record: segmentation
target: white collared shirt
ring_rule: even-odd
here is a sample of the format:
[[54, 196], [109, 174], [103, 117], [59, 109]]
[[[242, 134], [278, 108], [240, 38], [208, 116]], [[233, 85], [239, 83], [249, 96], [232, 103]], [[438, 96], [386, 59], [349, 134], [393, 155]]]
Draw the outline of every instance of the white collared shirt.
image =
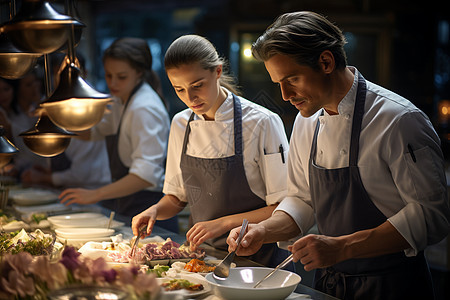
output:
[[[415, 255], [428, 245], [438, 242], [448, 234], [450, 213], [447, 195], [443, 158], [439, 139], [426, 115], [406, 99], [367, 80], [367, 93], [360, 137], [358, 165], [363, 185], [374, 204], [409, 243], [413, 247], [404, 251], [407, 256]], [[354, 83], [347, 95], [343, 98], [338, 107], [339, 115], [330, 115], [324, 112], [324, 116], [320, 116], [321, 110], [309, 118], [303, 118], [300, 113], [296, 118], [290, 143], [290, 151], [288, 161], [288, 197], [276, 208], [288, 213], [296, 222], [303, 233], [307, 232], [315, 222], [310, 193], [308, 166], [312, 140], [316, 123], [319, 118], [320, 124], [317, 142], [316, 164], [328, 169], [340, 168], [349, 166], [349, 155], [350, 137], [357, 86], [357, 76], [355, 76]], [[408, 143], [414, 150], [412, 156], [408, 148]], [[353, 72], [359, 75], [356, 69], [349, 67]]]
[[67, 169], [62, 171], [52, 172], [52, 182], [55, 186], [64, 188], [77, 187], [92, 189], [98, 188], [107, 184], [111, 183], [111, 176], [109, 166], [108, 156], [104, 140], [94, 141], [86, 141], [75, 138], [72, 138], [69, 145], [64, 153], [70, 161], [72, 165]]
[[[283, 164], [279, 147], [283, 144], [285, 157], [287, 160], [288, 144], [283, 124], [279, 116], [265, 108], [240, 97], [242, 109], [242, 127], [244, 164], [245, 172], [250, 189], [259, 197], [266, 201], [267, 205], [273, 204], [282, 200], [286, 195], [287, 186], [286, 181], [286, 163]], [[234, 124], [233, 119], [234, 113], [232, 93], [228, 92], [228, 97], [216, 112], [214, 121], [207, 121], [201, 116], [196, 115], [190, 125], [191, 130], [187, 147], [186, 153], [191, 156], [203, 158], [220, 158], [233, 156], [235, 152], [234, 147]], [[181, 154], [186, 127], [193, 110], [187, 109], [175, 115], [172, 121], [169, 139], [166, 174], [163, 193], [175, 195], [182, 201], [187, 202], [180, 166]]]
[[[170, 119], [167, 111], [158, 95], [147, 83], [143, 83], [129, 101], [131, 101], [123, 114], [118, 144], [119, 155], [122, 162], [125, 166], [129, 167], [129, 173], [134, 174], [153, 185], [146, 190], [161, 191], [164, 179], [164, 164], [166, 156], [167, 145], [167, 141], [169, 133]], [[120, 99], [114, 97], [111, 106], [110, 113], [105, 113], [104, 119], [91, 129], [91, 136], [94, 140], [116, 133], [119, 125], [124, 105]]]

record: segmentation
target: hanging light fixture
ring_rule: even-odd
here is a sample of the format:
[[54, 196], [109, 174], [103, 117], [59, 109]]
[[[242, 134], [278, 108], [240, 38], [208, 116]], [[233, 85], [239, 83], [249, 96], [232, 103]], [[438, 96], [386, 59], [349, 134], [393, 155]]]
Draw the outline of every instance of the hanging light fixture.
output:
[[99, 122], [102, 118], [107, 104], [111, 99], [109, 95], [98, 92], [93, 88], [81, 77], [80, 70], [72, 63], [68, 63], [61, 73], [59, 84], [52, 95], [40, 105], [46, 110], [46, 111], [51, 120], [57, 125], [67, 130], [74, 131], [82, 131], [90, 128]]
[[18, 150], [4, 135], [4, 127], [0, 125], [0, 168], [2, 168], [7, 165], [10, 161], [13, 155], [18, 152]]
[[[42, 55], [39, 53], [29, 53], [20, 51], [17, 47], [14, 46], [5, 33], [0, 33], [0, 77], [10, 79], [17, 79], [22, 77], [26, 74], [36, 65], [38, 57]], [[14, 0], [12, 0], [10, 4], [10, 20], [15, 13], [15, 4]]]
[[26, 146], [35, 154], [46, 157], [51, 157], [59, 154], [65, 151], [65, 149], [69, 146], [71, 138], [76, 135], [56, 126], [52, 122], [42, 109], [38, 120], [34, 127], [27, 131], [20, 134], [23, 139]]
[[58, 13], [47, 1], [39, 0], [23, 0], [22, 6], [17, 14], [9, 21], [2, 25], [1, 31], [5, 32], [15, 46], [21, 50], [25, 51], [41, 53], [51, 53], [61, 48], [68, 41], [69, 35], [68, 29], [72, 26], [79, 27], [84, 27], [85, 25], [69, 16]]
[[[104, 94], [97, 91], [92, 87], [83, 79], [79, 68], [75, 65], [76, 61], [74, 37], [75, 33], [74, 31], [75, 27], [71, 26], [68, 44], [68, 62], [61, 73], [59, 83], [52, 95], [39, 106], [45, 109], [50, 119], [57, 125], [67, 130], [74, 131], [81, 131], [89, 129], [101, 120], [105, 111], [107, 103], [111, 101], [110, 95]], [[68, 5], [69, 15], [72, 6], [70, 2]]]
[[6, 35], [3, 32], [0, 36], [0, 77], [8, 79], [17, 79], [22, 77], [30, 71], [36, 64], [38, 58], [42, 55], [39, 53], [30, 53], [22, 52], [15, 47], [10, 41]]

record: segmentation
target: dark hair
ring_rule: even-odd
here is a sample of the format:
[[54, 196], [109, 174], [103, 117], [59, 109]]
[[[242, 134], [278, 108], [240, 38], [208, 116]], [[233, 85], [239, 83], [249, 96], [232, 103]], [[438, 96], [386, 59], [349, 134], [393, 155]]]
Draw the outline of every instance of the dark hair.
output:
[[152, 88], [156, 91], [167, 108], [167, 105], [163, 97], [161, 83], [159, 78], [156, 73], [152, 69], [152, 55], [149, 47], [146, 41], [140, 38], [124, 37], [115, 40], [105, 51], [103, 55], [103, 64], [106, 58], [111, 58], [126, 61], [130, 66], [138, 72], [142, 72], [144, 80], [149, 83]]
[[164, 60], [165, 70], [178, 67], [185, 64], [199, 63], [206, 70], [213, 70], [219, 65], [223, 65], [223, 71], [219, 80], [220, 85], [237, 95], [239, 94], [237, 86], [235, 84], [235, 78], [228, 73], [225, 59], [219, 56], [215, 47], [210, 41], [203, 37], [196, 35], [185, 35], [178, 38], [171, 44], [166, 52]]
[[306, 65], [317, 70], [319, 67], [319, 59], [320, 55], [323, 51], [328, 50], [333, 54], [336, 64], [336, 69], [341, 69], [345, 68], [347, 64], [347, 60], [344, 48], [346, 41], [342, 31], [324, 17], [316, 13], [307, 11], [303, 11], [284, 14], [278, 17], [274, 23], [259, 37], [252, 47], [252, 53], [255, 58], [262, 61], [266, 61], [276, 54], [281, 54], [286, 55], [294, 59], [299, 65]]

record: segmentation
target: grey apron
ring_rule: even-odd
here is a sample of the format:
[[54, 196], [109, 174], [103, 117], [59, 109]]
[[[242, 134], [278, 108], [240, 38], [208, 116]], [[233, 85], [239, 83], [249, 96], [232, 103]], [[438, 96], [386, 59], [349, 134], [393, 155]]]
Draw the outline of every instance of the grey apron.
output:
[[[194, 113], [192, 113], [186, 127], [180, 163], [182, 175], [190, 209], [190, 221], [191, 225], [199, 222], [211, 220], [230, 215], [251, 211], [266, 206], [266, 202], [254, 194], [249, 187], [245, 172], [243, 160], [242, 119], [241, 104], [239, 98], [233, 95], [234, 111], [234, 137], [235, 155], [231, 157], [208, 159], [193, 157], [186, 154], [186, 150], [189, 139], [190, 123], [194, 117]], [[275, 266], [289, 254], [286, 250], [279, 249], [276, 244], [265, 244], [257, 253], [249, 258], [254, 261], [269, 266]], [[224, 250], [228, 248], [226, 243], [227, 233], [217, 238], [209, 239], [206, 243], [216, 248]]]
[[[145, 210], [152, 205], [156, 204], [164, 195], [162, 192], [150, 191], [144, 189], [133, 194], [119, 198], [101, 201], [100, 203], [102, 206], [115, 212], [116, 219], [124, 222], [130, 226], [132, 217]], [[121, 128], [122, 117], [127, 109], [128, 105], [132, 100], [132, 97], [135, 93], [142, 85], [142, 83], [137, 85], [130, 95], [129, 101], [126, 102], [116, 134], [112, 135], [106, 136], [106, 143], [108, 154], [111, 176], [112, 182], [115, 182], [128, 174], [129, 168], [122, 163], [119, 154], [118, 145]], [[159, 226], [174, 232], [178, 232], [178, 220], [176, 216], [175, 217], [162, 221], [156, 221], [155, 225]]]
[[[366, 93], [366, 81], [360, 74], [358, 81], [358, 87], [353, 118], [349, 156], [349, 167], [334, 169], [324, 169], [315, 164], [317, 137], [319, 129], [319, 121], [317, 123], [312, 144], [309, 165], [309, 173], [311, 196], [319, 231], [322, 234], [330, 236], [339, 236], [349, 234], [357, 231], [374, 228], [388, 220], [370, 199], [363, 185], [357, 164], [359, 148], [359, 143]], [[429, 268], [422, 252], [415, 257], [407, 257], [401, 252], [372, 258], [352, 259], [341, 262], [329, 268], [316, 270], [314, 284], [315, 288], [326, 293], [342, 299], [434, 299], [432, 283]]]
[[70, 159], [67, 156], [65, 152], [63, 152], [60, 154], [50, 158], [51, 170], [53, 172], [59, 172], [64, 171], [70, 168], [72, 163]]

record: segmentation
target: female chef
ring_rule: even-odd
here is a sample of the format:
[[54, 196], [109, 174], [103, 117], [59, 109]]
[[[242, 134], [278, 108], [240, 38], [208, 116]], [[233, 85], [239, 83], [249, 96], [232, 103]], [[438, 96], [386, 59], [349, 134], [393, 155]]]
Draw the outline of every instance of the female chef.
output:
[[[190, 207], [191, 227], [186, 236], [193, 248], [205, 242], [217, 248], [228, 249], [225, 241], [227, 233], [235, 226], [239, 226], [244, 218], [254, 223], [270, 217], [274, 209], [286, 194], [286, 166], [284, 160], [287, 154], [288, 144], [283, 124], [278, 115], [237, 95], [232, 77], [224, 73], [224, 60], [218, 56], [216, 49], [207, 39], [194, 35], [186, 35], [175, 40], [168, 49], [165, 55], [165, 68], [169, 79], [178, 96], [188, 107], [173, 117], [170, 134], [164, 190], [165, 196], [157, 203], [133, 218], [132, 227], [135, 235], [143, 224], [147, 225], [147, 234], [151, 233], [155, 220], [164, 220], [179, 213], [187, 203]], [[265, 265], [275, 265], [288, 255], [286, 251], [277, 248], [276, 244], [271, 244], [251, 258]]]
[[[61, 202], [68, 204], [76, 203], [83, 204], [91, 204], [101, 201], [101, 205], [116, 212], [118, 219], [130, 224], [132, 217], [160, 199], [163, 195], [161, 191], [164, 179], [164, 163], [166, 158], [167, 142], [170, 124], [168, 112], [161, 98], [156, 91], [154, 74], [151, 68], [152, 64], [152, 56], [146, 41], [138, 38], [119, 38], [104, 53], [103, 60], [106, 81], [113, 98], [111, 113], [105, 115], [101, 122], [89, 130], [90, 138], [95, 140], [106, 137], [112, 183], [96, 189], [67, 189], [60, 194]], [[172, 231], [178, 232], [178, 225], [176, 217], [158, 224]]]

